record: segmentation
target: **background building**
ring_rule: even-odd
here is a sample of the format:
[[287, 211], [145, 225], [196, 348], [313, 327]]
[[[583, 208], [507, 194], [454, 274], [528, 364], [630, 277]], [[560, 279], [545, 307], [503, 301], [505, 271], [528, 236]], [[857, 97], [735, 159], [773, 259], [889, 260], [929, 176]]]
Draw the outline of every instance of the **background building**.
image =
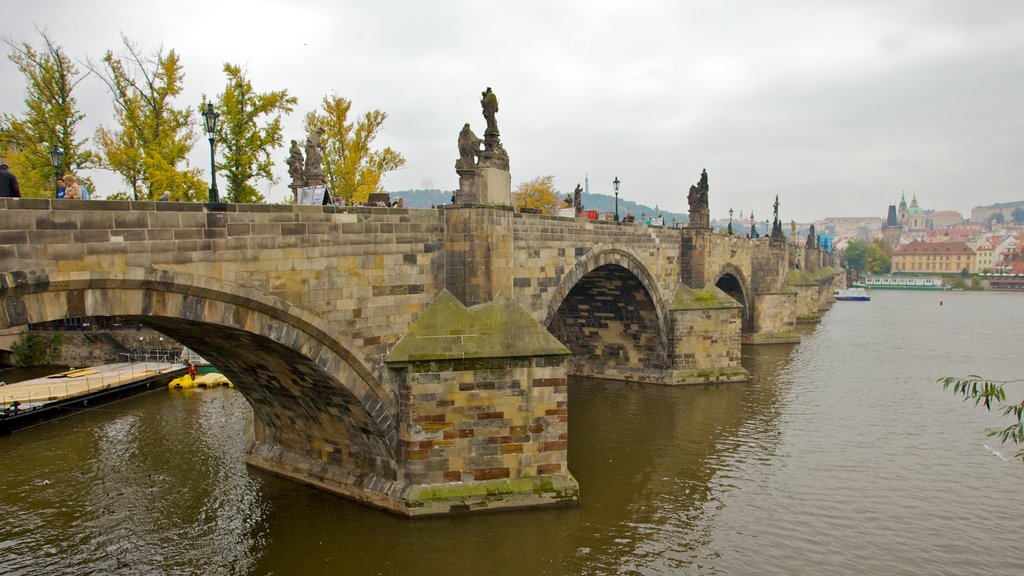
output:
[[911, 273], [959, 273], [966, 269], [969, 272], [976, 272], [975, 253], [965, 242], [927, 242], [916, 240], [895, 250], [892, 257], [892, 272]]

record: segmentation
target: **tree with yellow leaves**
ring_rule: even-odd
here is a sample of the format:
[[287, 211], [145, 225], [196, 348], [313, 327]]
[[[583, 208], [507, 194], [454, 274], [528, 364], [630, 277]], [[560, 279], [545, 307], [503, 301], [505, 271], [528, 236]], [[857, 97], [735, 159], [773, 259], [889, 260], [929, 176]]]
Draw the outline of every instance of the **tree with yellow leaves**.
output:
[[306, 117], [306, 129], [310, 133], [323, 129], [322, 145], [324, 149], [322, 163], [328, 188], [335, 197], [350, 203], [365, 202], [370, 193], [383, 191], [381, 180], [384, 173], [404, 167], [406, 160], [400, 153], [388, 147], [381, 150], [373, 150], [371, 146], [387, 116], [385, 112], [378, 110], [369, 111], [353, 123], [348, 118], [352, 101], [332, 94], [324, 98], [320, 111], [309, 112]]
[[515, 200], [517, 209], [526, 208], [539, 210], [547, 214], [553, 214], [559, 202], [559, 195], [553, 184], [554, 175], [538, 177], [517, 186], [515, 193]]
[[101, 166], [118, 173], [129, 187], [131, 196], [136, 200], [155, 200], [165, 191], [169, 191], [173, 199], [202, 200], [208, 195], [206, 184], [197, 168], [179, 168], [195, 144], [194, 119], [189, 108], [176, 108], [172, 100], [182, 93], [183, 72], [179, 57], [173, 49], [165, 53], [161, 47], [149, 56], [143, 55], [137, 45], [122, 35], [126, 54], [121, 58], [108, 51], [103, 58], [104, 68], [90, 64], [90, 68], [105, 81], [113, 96], [117, 129], [98, 128], [95, 139], [102, 153]]
[[61, 46], [56, 45], [45, 30], [37, 30], [42, 39], [42, 45], [39, 49], [26, 42], [19, 44], [5, 38], [4, 42], [13, 50], [8, 56], [26, 79], [25, 100], [25, 113], [20, 117], [8, 114], [0, 114], [0, 146], [6, 149], [8, 162], [12, 172], [18, 176], [22, 197], [52, 197], [55, 191], [54, 170], [50, 158], [51, 147], [55, 145], [64, 151], [62, 172], [76, 172], [91, 165], [92, 156], [85, 146], [85, 140], [76, 139], [77, 124], [85, 117], [79, 110], [72, 91], [82, 79], [77, 68]]

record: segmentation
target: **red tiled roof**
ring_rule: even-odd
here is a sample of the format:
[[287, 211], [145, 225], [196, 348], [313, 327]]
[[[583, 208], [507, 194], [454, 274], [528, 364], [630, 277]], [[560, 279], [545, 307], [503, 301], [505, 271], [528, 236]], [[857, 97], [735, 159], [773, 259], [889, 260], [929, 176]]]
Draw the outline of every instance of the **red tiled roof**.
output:
[[902, 256], [921, 255], [973, 255], [974, 251], [969, 246], [963, 242], [922, 242], [916, 240], [897, 249], [893, 254]]

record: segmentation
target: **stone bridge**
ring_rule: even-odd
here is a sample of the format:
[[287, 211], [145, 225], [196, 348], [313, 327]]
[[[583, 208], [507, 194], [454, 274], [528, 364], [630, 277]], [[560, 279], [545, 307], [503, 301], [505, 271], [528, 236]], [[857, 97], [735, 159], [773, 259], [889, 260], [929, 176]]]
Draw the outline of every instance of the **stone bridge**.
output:
[[577, 374], [667, 384], [745, 380], [739, 361], [741, 344], [795, 341], [795, 322], [812, 321], [828, 306], [838, 272], [818, 250], [713, 233], [704, 227], [679, 229], [514, 213], [509, 206], [462, 204], [436, 209], [406, 209], [26, 199], [0, 199], [0, 329], [81, 316], [122, 316], [151, 327], [213, 360], [251, 404], [255, 415], [246, 457], [251, 464], [365, 503], [410, 516], [578, 502], [578, 487], [567, 467], [568, 375]]

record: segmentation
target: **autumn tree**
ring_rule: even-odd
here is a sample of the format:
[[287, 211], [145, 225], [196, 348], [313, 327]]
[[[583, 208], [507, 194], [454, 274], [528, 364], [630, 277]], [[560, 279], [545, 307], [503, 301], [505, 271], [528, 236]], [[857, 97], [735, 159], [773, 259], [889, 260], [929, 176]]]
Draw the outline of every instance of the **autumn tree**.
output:
[[125, 54], [122, 58], [109, 51], [104, 55], [102, 67], [89, 64], [103, 79], [112, 93], [115, 109], [116, 129], [99, 128], [96, 133], [96, 141], [102, 153], [101, 166], [118, 173], [128, 186], [135, 200], [153, 200], [168, 190], [174, 199], [199, 200], [206, 197], [207, 191], [199, 169], [180, 167], [195, 144], [194, 121], [190, 110], [174, 108], [173, 100], [182, 93], [183, 72], [177, 53], [159, 48], [149, 56], [143, 55], [137, 45], [122, 35]]
[[56, 45], [46, 32], [36, 29], [43, 42], [39, 49], [26, 42], [19, 44], [5, 38], [4, 42], [11, 48], [10, 59], [26, 79], [25, 112], [21, 117], [8, 114], [0, 115], [0, 146], [5, 147], [12, 172], [18, 176], [22, 195], [28, 197], [52, 197], [55, 188], [54, 171], [49, 154], [54, 143], [64, 151], [63, 172], [74, 172], [90, 166], [93, 155], [85, 148], [86, 139], [76, 140], [77, 125], [84, 118], [73, 95], [73, 90], [84, 77], [61, 46]]
[[849, 268], [858, 272], [859, 275], [881, 274], [889, 271], [891, 264], [890, 258], [886, 251], [886, 244], [879, 239], [866, 244], [852, 239], [845, 250], [845, 258]]
[[518, 185], [515, 192], [515, 202], [518, 209], [525, 208], [540, 210], [545, 213], [553, 213], [559, 202], [559, 195], [553, 184], [554, 175], [549, 175], [536, 178]]
[[239, 66], [225, 63], [223, 70], [228, 78], [224, 93], [219, 95], [217, 107], [220, 114], [217, 132], [219, 157], [216, 167], [226, 175], [227, 189], [224, 201], [238, 203], [262, 203], [266, 200], [255, 188], [254, 183], [258, 178], [275, 182], [271, 152], [283, 143], [281, 117], [294, 109], [297, 99], [288, 95], [287, 90], [262, 93], [255, 92], [244, 70]]
[[388, 114], [380, 110], [369, 111], [354, 122], [350, 121], [351, 101], [342, 97], [332, 95], [324, 98], [320, 110], [308, 113], [306, 117], [306, 128], [309, 133], [322, 128], [323, 168], [328, 189], [337, 197], [349, 202], [366, 202], [370, 193], [383, 191], [382, 177], [387, 172], [399, 169], [405, 165], [405, 158], [398, 152], [388, 147], [377, 151], [371, 147]]

